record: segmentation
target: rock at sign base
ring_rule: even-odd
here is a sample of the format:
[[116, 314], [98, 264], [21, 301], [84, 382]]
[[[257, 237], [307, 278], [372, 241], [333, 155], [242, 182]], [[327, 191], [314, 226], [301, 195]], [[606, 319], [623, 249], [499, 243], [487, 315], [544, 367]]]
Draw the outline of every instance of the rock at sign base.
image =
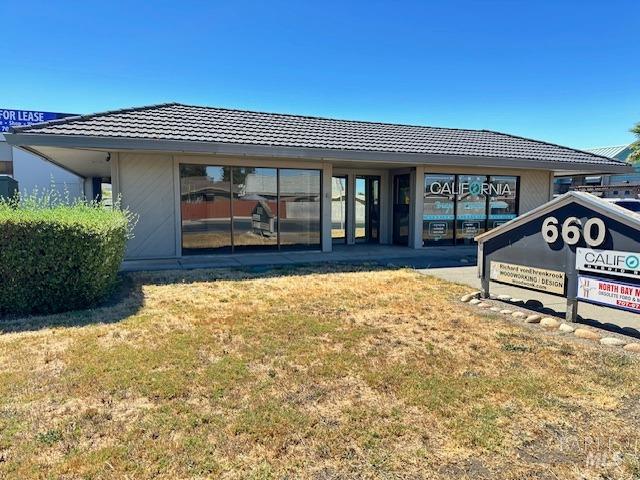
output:
[[542, 319], [541, 318], [540, 325], [546, 328], [557, 328], [560, 324], [560, 322], [554, 318], [550, 317], [546, 317]]
[[605, 337], [601, 339], [600, 338], [600, 343], [604, 345], [613, 346], [622, 346], [626, 345], [627, 342], [619, 338], [613, 337]]
[[480, 308], [488, 308], [492, 306], [489, 303], [481, 302], [476, 305]]
[[633, 342], [635, 343], [630, 343], [624, 346], [624, 350], [631, 352], [638, 353], [640, 353], [640, 343], [637, 343]]
[[479, 299], [475, 298], [474, 298], [469, 301], [469, 304], [473, 305], [477, 305], [481, 303], [482, 303]]
[[564, 323], [559, 326], [559, 330], [564, 333], [571, 333], [575, 331], [575, 328], [565, 323]]
[[534, 323], [538, 323], [542, 320], [541, 319], [540, 315], [537, 315], [533, 314], [535, 315], [530, 315], [525, 318], [525, 323], [530, 323], [532, 324]]
[[523, 300], [518, 298], [512, 298], [510, 299], [511, 303], [523, 303]]
[[513, 318], [523, 318], [527, 316], [522, 312], [518, 311], [516, 311], [511, 314]]
[[512, 312], [512, 310], [507, 309], [503, 309], [502, 311], [501, 309], [499, 313], [507, 315], [510, 315]]
[[511, 295], [501, 294], [497, 296], [497, 299], [504, 301], [507, 301], [511, 299]]
[[591, 330], [586, 329], [582, 328], [579, 328], [575, 330], [574, 334], [576, 337], [591, 340], [596, 340], [596, 341], [600, 340], [601, 336], [597, 333]]
[[468, 302], [475, 297], [474, 296], [473, 294], [468, 294], [463, 296], [459, 299], [463, 302]]

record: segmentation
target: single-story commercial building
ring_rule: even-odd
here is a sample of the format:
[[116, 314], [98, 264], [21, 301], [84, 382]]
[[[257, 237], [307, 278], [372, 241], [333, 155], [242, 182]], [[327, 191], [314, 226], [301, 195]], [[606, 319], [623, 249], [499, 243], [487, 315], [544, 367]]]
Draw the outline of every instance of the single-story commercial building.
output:
[[631, 169], [623, 162], [600, 155], [493, 131], [441, 128], [244, 111], [169, 103], [73, 117], [14, 129], [6, 137], [8, 143], [32, 151], [85, 178], [112, 182], [114, 195], [121, 195], [123, 205], [140, 215], [134, 237], [128, 244], [127, 259], [160, 259], [222, 252], [240, 254], [251, 251], [299, 249], [331, 251], [334, 244], [357, 245], [363, 243], [397, 244], [417, 249], [438, 245], [470, 244], [474, 237], [552, 199], [555, 175], [625, 173]]

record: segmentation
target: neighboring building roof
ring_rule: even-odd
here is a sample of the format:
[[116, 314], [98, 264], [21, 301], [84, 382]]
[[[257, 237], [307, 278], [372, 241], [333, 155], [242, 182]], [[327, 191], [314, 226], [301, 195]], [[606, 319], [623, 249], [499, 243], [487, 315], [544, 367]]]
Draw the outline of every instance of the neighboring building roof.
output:
[[619, 166], [623, 163], [607, 157], [549, 143], [487, 130], [473, 130], [344, 120], [285, 114], [279, 114], [169, 103], [157, 105], [112, 111], [68, 118], [12, 129], [13, 134], [47, 135], [103, 139], [107, 138], [269, 146], [274, 147], [291, 147], [347, 151], [381, 152], [399, 154], [446, 155], [515, 159], [568, 164], [586, 164], [606, 166]]
[[629, 145], [619, 145], [617, 146], [612, 146], [600, 147], [585, 149], [585, 151], [598, 155], [616, 159], [622, 161], [627, 161], [628, 158], [631, 152], [631, 149]]

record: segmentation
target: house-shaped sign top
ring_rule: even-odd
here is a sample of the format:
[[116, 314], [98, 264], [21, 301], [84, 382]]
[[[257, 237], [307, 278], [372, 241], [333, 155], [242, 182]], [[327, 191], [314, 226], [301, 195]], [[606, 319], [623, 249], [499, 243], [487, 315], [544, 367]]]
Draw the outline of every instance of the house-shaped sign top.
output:
[[[482, 282], [482, 296], [489, 296], [490, 281], [496, 282], [567, 297], [567, 319], [573, 321], [577, 318], [578, 282], [588, 275], [602, 283], [610, 282], [614, 290], [617, 283], [640, 286], [640, 215], [584, 192], [571, 191], [498, 227], [477, 237], [478, 247], [478, 272]], [[635, 301], [626, 297], [622, 300], [631, 304]]]

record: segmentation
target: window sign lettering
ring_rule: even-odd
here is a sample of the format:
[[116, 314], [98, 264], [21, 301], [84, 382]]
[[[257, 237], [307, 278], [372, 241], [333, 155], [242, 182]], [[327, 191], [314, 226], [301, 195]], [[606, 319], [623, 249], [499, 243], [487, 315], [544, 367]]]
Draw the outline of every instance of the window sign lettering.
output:
[[440, 174], [425, 174], [423, 222], [423, 245], [472, 243], [475, 237], [488, 229], [494, 228], [516, 217], [518, 212], [518, 176], [495, 176]]

